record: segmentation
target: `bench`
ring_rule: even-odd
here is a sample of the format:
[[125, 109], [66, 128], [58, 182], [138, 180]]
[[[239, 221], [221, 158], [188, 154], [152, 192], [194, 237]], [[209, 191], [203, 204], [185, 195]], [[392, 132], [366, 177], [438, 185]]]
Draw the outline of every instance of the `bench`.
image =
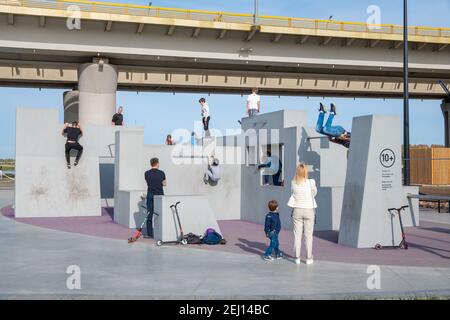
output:
[[416, 195], [412, 194], [408, 194], [407, 197], [411, 199], [417, 199], [420, 201], [425, 201], [438, 202], [438, 212], [441, 213], [441, 202], [448, 202], [449, 204], [449, 214], [450, 212], [450, 196], [446, 196], [430, 195], [422, 194]]

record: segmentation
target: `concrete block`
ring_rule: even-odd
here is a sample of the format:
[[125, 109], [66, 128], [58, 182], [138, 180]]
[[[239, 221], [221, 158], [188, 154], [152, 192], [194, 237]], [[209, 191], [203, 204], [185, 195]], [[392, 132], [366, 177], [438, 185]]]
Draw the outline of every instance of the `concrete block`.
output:
[[391, 216], [387, 208], [399, 207], [407, 204], [406, 193], [402, 186], [401, 163], [401, 142], [400, 121], [399, 117], [374, 115], [353, 118], [352, 141], [349, 156], [339, 236], [339, 244], [360, 248], [370, 248], [377, 244], [386, 246], [399, 244], [401, 240], [401, 232], [399, 227], [398, 216]]
[[117, 197], [115, 202], [114, 215], [114, 221], [119, 224], [125, 226], [129, 228], [135, 228], [140, 226], [144, 220], [147, 214], [145, 209], [141, 206], [146, 206], [146, 201], [141, 198], [141, 196], [146, 194], [146, 190], [122, 190], [117, 192]]
[[212, 228], [221, 233], [215, 214], [206, 196], [176, 195], [170, 196], [155, 196], [155, 212], [159, 213], [159, 216], [155, 216], [154, 221], [154, 233], [155, 239], [166, 241], [176, 241], [180, 234], [180, 231], [174, 210], [169, 207], [179, 201], [181, 202], [178, 206], [178, 210], [179, 216], [184, 233], [186, 234], [191, 232], [195, 234], [202, 235], [208, 228]]
[[[99, 164], [98, 157], [89, 150], [85, 151], [78, 166], [67, 170], [64, 152], [65, 139], [61, 134], [62, 125], [58, 121], [58, 111], [54, 109], [34, 109], [18, 108], [16, 115], [16, 170], [15, 193], [15, 211], [16, 217], [52, 217], [75, 216], [97, 216], [101, 215], [99, 175]], [[79, 140], [82, 145], [87, 138], [86, 135]], [[30, 134], [30, 128], [33, 128], [33, 134]]]

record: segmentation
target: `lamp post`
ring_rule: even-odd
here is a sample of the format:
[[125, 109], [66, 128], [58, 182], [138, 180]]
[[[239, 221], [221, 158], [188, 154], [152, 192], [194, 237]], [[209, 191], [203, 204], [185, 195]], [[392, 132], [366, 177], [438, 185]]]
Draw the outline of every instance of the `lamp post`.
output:
[[410, 185], [410, 141], [409, 118], [409, 58], [408, 53], [409, 49], [408, 34], [408, 17], [407, 0], [403, 0], [404, 30], [404, 41], [403, 56], [404, 64], [403, 68], [404, 92], [404, 103], [403, 114], [404, 128], [403, 132], [404, 136], [403, 146], [404, 150], [404, 166], [403, 179], [406, 186]]
[[257, 21], [258, 12], [259, 0], [254, 0], [254, 12], [253, 21], [253, 25], [256, 25]]

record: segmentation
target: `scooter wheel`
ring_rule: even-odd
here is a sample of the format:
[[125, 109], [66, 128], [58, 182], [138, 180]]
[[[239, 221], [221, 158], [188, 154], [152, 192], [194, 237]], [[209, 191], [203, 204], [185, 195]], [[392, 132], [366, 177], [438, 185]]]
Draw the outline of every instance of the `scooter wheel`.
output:
[[374, 249], [379, 250], [383, 249], [381, 248], [383, 247], [379, 244], [375, 245]]
[[181, 242], [182, 245], [187, 245], [188, 241], [187, 243], [187, 239], [182, 239]]
[[157, 246], [162, 246], [163, 242], [160, 240], [159, 239], [156, 243]]

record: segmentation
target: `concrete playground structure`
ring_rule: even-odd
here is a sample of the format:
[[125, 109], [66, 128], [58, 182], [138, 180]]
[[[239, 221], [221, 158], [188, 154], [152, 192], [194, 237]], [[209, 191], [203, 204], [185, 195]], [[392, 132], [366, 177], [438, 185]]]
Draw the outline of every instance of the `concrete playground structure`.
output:
[[[334, 144], [307, 125], [307, 113], [300, 110], [285, 110], [242, 119], [242, 133], [238, 136], [203, 139], [201, 145], [192, 146], [188, 143], [181, 143], [174, 146], [144, 144], [144, 128], [91, 124], [86, 125], [80, 142], [85, 148], [80, 165], [69, 170], [65, 167], [64, 154], [65, 138], [61, 136], [61, 127], [56, 110], [19, 109], [17, 113], [17, 171], [15, 217], [99, 216], [103, 206], [114, 206], [114, 221], [128, 228], [139, 227], [147, 215], [144, 208], [146, 189], [144, 172], [149, 169], [149, 158], [158, 157], [168, 182], [164, 196], [155, 197], [155, 211], [161, 215], [155, 217], [156, 235], [165, 241], [176, 240], [178, 227], [170, 209], [171, 204], [181, 200], [180, 215], [185, 231], [201, 233], [211, 227], [221, 231], [216, 220], [243, 220], [263, 224], [269, 200], [278, 199], [283, 228], [292, 229], [291, 210], [287, 205], [296, 166], [301, 162], [308, 163], [311, 178], [315, 179], [318, 187], [316, 224], [315, 231], [340, 230], [339, 243], [358, 248], [372, 247], [376, 244], [387, 245], [399, 241], [400, 232], [397, 220], [388, 214], [388, 208], [410, 205], [403, 218], [406, 226], [419, 226], [418, 200], [408, 201], [407, 193], [418, 193], [418, 188], [401, 186], [400, 121], [398, 117], [369, 116], [354, 118], [352, 142], [350, 149]], [[281, 163], [279, 185], [265, 185], [262, 176], [268, 173], [257, 168], [264, 160], [268, 149]], [[203, 183], [203, 176], [207, 168], [207, 161], [212, 157], [218, 158], [223, 176], [218, 183], [212, 185]], [[31, 126], [38, 128], [32, 138], [26, 134]]]

